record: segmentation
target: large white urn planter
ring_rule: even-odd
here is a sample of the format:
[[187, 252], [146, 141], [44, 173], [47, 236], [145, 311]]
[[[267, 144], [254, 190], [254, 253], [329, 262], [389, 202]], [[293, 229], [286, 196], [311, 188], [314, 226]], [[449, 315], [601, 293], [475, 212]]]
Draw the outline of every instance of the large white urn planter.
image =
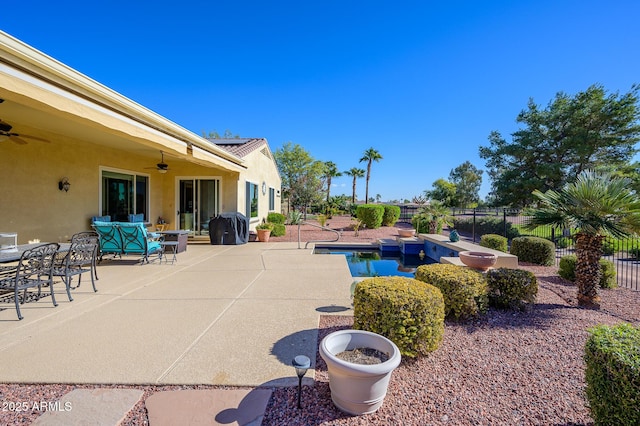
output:
[[[378, 410], [383, 402], [391, 376], [392, 371], [400, 365], [401, 357], [398, 347], [390, 340], [378, 334], [366, 331], [349, 329], [337, 331], [328, 335], [322, 340], [319, 350], [321, 356], [327, 364], [332, 401], [341, 410], [349, 414], [358, 415], [372, 413]], [[378, 364], [366, 365], [345, 361], [336, 357], [336, 354], [358, 348], [370, 348], [388, 354], [388, 360]]]

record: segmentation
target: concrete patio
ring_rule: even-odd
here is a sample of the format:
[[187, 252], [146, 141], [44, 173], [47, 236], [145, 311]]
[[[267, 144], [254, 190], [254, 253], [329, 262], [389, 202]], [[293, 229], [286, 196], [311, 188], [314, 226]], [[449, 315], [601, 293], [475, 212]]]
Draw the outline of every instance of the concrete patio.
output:
[[[191, 244], [186, 252], [178, 254], [178, 263], [138, 265], [133, 259], [103, 261], [98, 267], [98, 293], [93, 292], [86, 275], [81, 287], [73, 291], [74, 301], [68, 302], [62, 283], [55, 286], [59, 307], [53, 307], [49, 297], [22, 305], [24, 320], [18, 321], [13, 303], [0, 306], [0, 351], [4, 367], [0, 375], [0, 383], [142, 384], [199, 384], [255, 387], [298, 384], [290, 361], [297, 354], [309, 355], [314, 368], [319, 315], [334, 312], [352, 314], [349, 288], [352, 280], [345, 259], [340, 256], [313, 256], [310, 249], [298, 249], [296, 243], [250, 243], [238, 246], [212, 246], [208, 244]], [[306, 377], [314, 377], [311, 370]]]

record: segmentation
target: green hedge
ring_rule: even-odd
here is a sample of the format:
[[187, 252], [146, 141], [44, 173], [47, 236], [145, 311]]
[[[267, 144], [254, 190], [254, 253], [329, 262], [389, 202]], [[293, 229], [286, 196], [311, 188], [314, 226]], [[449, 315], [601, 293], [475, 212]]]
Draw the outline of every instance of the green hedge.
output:
[[592, 417], [596, 425], [640, 425], [640, 329], [624, 323], [612, 327], [601, 325], [594, 327], [589, 330], [590, 335], [585, 345], [585, 353], [584, 358], [586, 365], [585, 376], [586, 386], [585, 390]]
[[532, 272], [523, 270], [503, 268], [489, 270], [486, 275], [488, 288], [489, 305], [500, 308], [521, 309], [527, 305], [535, 303], [538, 290], [537, 279]]
[[487, 284], [486, 280], [482, 273], [465, 267], [447, 264], [431, 264], [429, 265], [422, 265], [417, 268], [415, 275], [416, 279], [437, 287], [443, 294], [445, 305], [445, 315], [455, 320], [465, 318], [477, 316], [486, 312], [488, 307]]
[[[502, 218], [487, 216], [478, 216], [476, 219], [475, 231], [476, 235], [493, 234], [504, 235], [505, 227], [504, 221]], [[459, 231], [470, 234], [474, 231], [473, 218], [461, 217], [454, 217], [454, 227]], [[513, 227], [511, 223], [507, 221], [506, 228], [507, 233], [506, 238], [511, 239], [520, 236], [520, 232], [517, 228]]]
[[508, 242], [507, 238], [500, 235], [494, 234], [486, 234], [481, 237], [479, 245], [483, 247], [489, 248], [507, 253], [508, 249]]
[[384, 209], [383, 205], [377, 204], [364, 204], [362, 205], [358, 205], [356, 211], [356, 216], [367, 228], [371, 229], [375, 229], [379, 228], [382, 224], [384, 213]]
[[547, 239], [536, 237], [517, 237], [512, 240], [511, 244], [510, 253], [518, 257], [519, 261], [532, 263], [547, 266], [551, 266], [555, 264], [555, 244]]
[[[600, 259], [601, 277], [599, 284], [601, 288], [607, 288], [609, 289], [617, 287], [616, 275], [617, 275], [614, 263], [606, 259]], [[577, 259], [576, 255], [567, 255], [560, 258], [558, 274], [561, 277], [570, 281], [575, 281], [575, 272]]]
[[427, 354], [437, 349], [442, 341], [444, 333], [444, 302], [442, 294], [437, 288], [407, 277], [392, 276], [366, 279], [356, 284], [354, 292], [354, 328], [373, 332], [385, 336], [395, 343], [403, 356], [414, 357]]
[[400, 216], [401, 211], [399, 206], [391, 205], [387, 205], [383, 205], [384, 209], [383, 219], [382, 222], [382, 226], [394, 226]]

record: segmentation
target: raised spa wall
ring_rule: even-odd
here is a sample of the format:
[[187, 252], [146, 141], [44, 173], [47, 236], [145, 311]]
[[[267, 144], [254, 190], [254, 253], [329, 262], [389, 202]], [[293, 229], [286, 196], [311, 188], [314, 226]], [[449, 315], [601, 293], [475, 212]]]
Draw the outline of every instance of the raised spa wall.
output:
[[483, 247], [476, 244], [465, 241], [451, 242], [447, 236], [436, 234], [420, 234], [416, 237], [378, 240], [379, 247], [382, 252], [399, 252], [405, 254], [417, 255], [423, 250], [426, 256], [440, 263], [446, 263], [459, 265], [463, 265], [459, 258], [458, 253], [461, 251], [481, 251], [495, 254], [497, 257], [497, 261], [494, 267], [514, 268], [518, 268], [518, 260], [516, 256], [496, 250]]

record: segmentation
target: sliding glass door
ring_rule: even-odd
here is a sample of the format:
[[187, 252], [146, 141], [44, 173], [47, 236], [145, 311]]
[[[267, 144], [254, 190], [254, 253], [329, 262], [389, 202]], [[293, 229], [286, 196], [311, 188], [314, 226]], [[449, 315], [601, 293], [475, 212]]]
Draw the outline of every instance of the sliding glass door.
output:
[[190, 231], [190, 235], [208, 235], [208, 228], [209, 220], [219, 214], [220, 202], [220, 183], [219, 179], [179, 178], [178, 211], [179, 229]]

